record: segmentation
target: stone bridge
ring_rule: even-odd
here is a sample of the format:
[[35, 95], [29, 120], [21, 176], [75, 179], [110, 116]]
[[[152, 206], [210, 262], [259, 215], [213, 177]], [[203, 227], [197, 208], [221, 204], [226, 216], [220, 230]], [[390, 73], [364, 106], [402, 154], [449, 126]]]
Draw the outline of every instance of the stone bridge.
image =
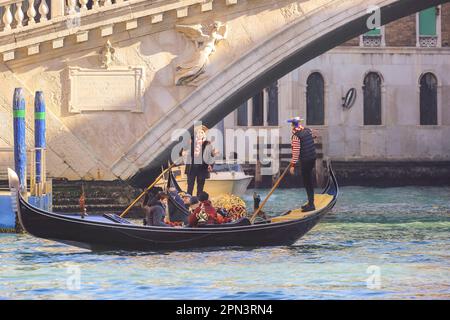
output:
[[[174, 128], [191, 128], [196, 119], [211, 127], [250, 97], [274, 81], [321, 54], [367, 31], [368, 8], [374, 5], [381, 9], [381, 21], [385, 24], [429, 7], [447, 2], [443, 0], [308, 0], [184, 0], [144, 1], [140, 0], [68, 1], [59, 0], [23, 1], [0, 1], [2, 20], [0, 27], [0, 118], [0, 147], [12, 146], [12, 95], [14, 87], [25, 87], [27, 94], [27, 126], [29, 147], [33, 145], [33, 95], [35, 90], [43, 90], [47, 100], [48, 146], [47, 156], [49, 175], [71, 179], [129, 180], [136, 185], [144, 185], [161, 164], [167, 162], [172, 147], [171, 134]], [[204, 74], [197, 85], [175, 86], [176, 66], [195, 54], [194, 44], [175, 29], [176, 25], [202, 24], [207, 29], [215, 20], [229, 25], [227, 39], [218, 43]]]

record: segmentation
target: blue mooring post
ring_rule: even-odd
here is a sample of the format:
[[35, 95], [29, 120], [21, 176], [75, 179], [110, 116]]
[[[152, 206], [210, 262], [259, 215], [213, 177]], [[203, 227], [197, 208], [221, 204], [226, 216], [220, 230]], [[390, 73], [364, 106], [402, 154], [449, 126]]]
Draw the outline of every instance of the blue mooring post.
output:
[[13, 102], [14, 133], [14, 152], [15, 170], [18, 175], [21, 186], [21, 192], [26, 194], [26, 170], [27, 156], [26, 151], [25, 128], [25, 100], [23, 90], [22, 88], [16, 88], [14, 93]]
[[42, 152], [40, 148], [44, 149], [46, 146], [46, 138], [45, 134], [46, 130], [45, 115], [45, 103], [44, 96], [42, 91], [37, 91], [35, 94], [35, 139], [36, 157], [35, 161], [36, 165], [36, 183], [41, 183], [42, 181], [41, 171], [42, 165]]

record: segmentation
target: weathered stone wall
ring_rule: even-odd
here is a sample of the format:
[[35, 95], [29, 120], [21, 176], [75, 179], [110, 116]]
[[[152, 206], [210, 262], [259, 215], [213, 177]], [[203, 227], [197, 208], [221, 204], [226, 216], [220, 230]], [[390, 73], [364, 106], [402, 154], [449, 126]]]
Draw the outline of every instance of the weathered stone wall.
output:
[[[441, 11], [442, 39], [443, 48], [417, 48], [416, 27], [416, 14], [389, 24], [385, 28], [386, 47], [374, 48], [359, 47], [360, 43], [359, 38], [355, 38], [343, 45], [313, 60], [279, 80], [279, 93], [280, 123], [284, 143], [288, 143], [290, 136], [289, 130], [284, 123], [285, 119], [294, 116], [306, 117], [306, 84], [308, 76], [315, 71], [321, 73], [325, 80], [325, 125], [314, 127], [322, 133], [325, 155], [335, 159], [345, 159], [349, 161], [370, 160], [389, 160], [395, 162], [399, 160], [450, 160], [450, 112], [450, 65], [449, 60], [450, 52], [445, 44], [450, 26], [449, 4], [444, 4]], [[378, 72], [383, 79], [382, 88], [382, 126], [363, 126], [363, 79], [368, 72]], [[420, 126], [420, 76], [427, 72], [432, 72], [438, 79], [438, 126]], [[357, 88], [357, 101], [350, 111], [340, 107], [341, 99], [350, 88]], [[236, 113], [226, 118], [225, 128], [234, 128], [236, 121]]]
[[446, 186], [450, 185], [450, 162], [405, 162], [407, 161], [395, 162], [391, 161], [387, 162], [382, 162], [364, 161], [360, 162], [354, 161], [347, 161], [343, 162], [335, 161], [333, 167], [340, 185], [343, 186], [353, 185], [366, 186], [391, 187], [395, 187], [412, 185], [435, 186]]
[[[62, 30], [63, 37], [61, 43], [50, 40], [51, 28], [44, 29], [39, 45], [37, 53], [28, 47], [15, 49], [12, 61], [9, 54], [4, 54], [0, 72], [5, 85], [0, 87], [1, 108], [8, 125], [0, 128], [1, 141], [7, 146], [12, 146], [12, 121], [11, 108], [13, 87], [24, 87], [27, 95], [27, 143], [30, 149], [33, 145], [33, 96], [35, 90], [43, 90], [47, 104], [48, 169], [51, 176], [64, 177], [75, 180], [81, 179], [112, 180], [121, 175], [128, 176], [148, 164], [154, 152], [145, 154], [145, 150], [161, 146], [159, 136], [174, 127], [181, 127], [185, 124], [177, 125], [177, 121], [182, 120], [186, 111], [179, 108], [175, 117], [167, 114], [197, 88], [191, 86], [178, 88], [174, 84], [175, 66], [180, 62], [189, 59], [194, 52], [194, 45], [182, 35], [174, 31], [175, 24], [209, 24], [216, 20], [229, 23], [231, 31], [228, 40], [220, 44], [208, 67], [207, 76], [211, 77], [241, 55], [293, 21], [329, 2], [324, 0], [295, 2], [289, 1], [260, 0], [256, 2], [239, 1], [235, 6], [232, 1], [215, 1], [212, 7], [203, 4], [189, 5], [197, 1], [177, 1], [189, 7], [188, 14], [179, 18], [179, 10], [168, 10], [156, 19], [151, 13], [154, 6], [165, 6], [163, 2], [151, 3], [146, 7], [140, 7], [136, 18], [118, 9], [101, 16], [96, 28], [88, 31]], [[141, 67], [143, 71], [142, 88], [142, 112], [131, 112], [124, 110], [95, 109], [95, 101], [100, 98], [96, 91], [108, 85], [107, 81], [110, 71], [129, 67]], [[97, 71], [100, 75], [83, 90], [73, 86], [77, 73], [76, 68]], [[115, 58], [110, 70], [102, 71], [101, 52], [108, 39], [112, 42], [115, 52]], [[80, 97], [94, 106], [90, 111], [78, 113], [72, 111], [73, 97]], [[120, 90], [109, 90], [110, 101], [129, 106], [129, 101], [118, 101]], [[154, 134], [129, 153], [130, 149], [144, 137], [153, 128]], [[94, 11], [91, 16], [82, 17], [83, 24], [94, 24], [92, 16], [99, 14]], [[161, 126], [155, 125], [165, 119], [172, 121]], [[114, 25], [108, 25], [109, 21], [114, 21]], [[136, 27], [129, 27], [131, 21]], [[76, 69], [71, 76], [71, 68]], [[102, 22], [105, 17], [111, 20]]]
[[[358, 186], [381, 187], [422, 186], [450, 186], [450, 161], [360, 161], [352, 160], [350, 161], [332, 161], [333, 170], [340, 186]], [[294, 176], [288, 175], [280, 182], [280, 188], [299, 188], [304, 186], [299, 172]], [[263, 176], [261, 182], [258, 183], [258, 188], [270, 188], [274, 182], [273, 177], [269, 176]], [[254, 166], [246, 166], [246, 171], [250, 174], [255, 175]], [[316, 188], [322, 188], [326, 185], [319, 183], [316, 178]], [[250, 188], [256, 187], [253, 180], [249, 187]], [[324, 182], [325, 184], [328, 177], [325, 177]], [[324, 162], [323, 166], [327, 166]]]
[[[311, 126], [320, 132], [325, 156], [332, 159], [363, 160], [450, 160], [450, 110], [449, 106], [450, 96], [450, 69], [448, 49], [412, 48], [357, 48], [339, 47], [311, 61], [300, 68], [279, 80], [279, 89], [280, 127], [284, 144], [290, 141], [290, 128], [285, 122], [289, 117], [300, 116], [306, 119], [306, 86], [309, 75], [314, 72], [320, 72], [325, 79], [325, 126]], [[370, 71], [378, 72], [382, 78], [382, 126], [363, 126], [363, 83], [365, 75]], [[439, 80], [438, 99], [438, 126], [420, 126], [420, 94], [419, 79], [424, 72], [432, 72]], [[350, 88], [355, 88], [357, 92], [356, 102], [349, 111], [341, 106], [342, 98]], [[225, 128], [235, 128], [236, 114], [226, 117]]]
[[[142, 11], [134, 12], [133, 7], [102, 13], [94, 13], [84, 19], [81, 28], [88, 24], [93, 27], [88, 31], [74, 29], [73, 33], [61, 32], [63, 47], [60, 39], [48, 40], [56, 27], [48, 23], [43, 31], [28, 33], [43, 41], [38, 48], [34, 45], [17, 48], [12, 59], [10, 53], [5, 55], [9, 60], [1, 64], [1, 77], [7, 84], [0, 87], [1, 109], [7, 119], [7, 126], [1, 128], [1, 140], [8, 145], [12, 144], [11, 115], [12, 88], [19, 86], [25, 87], [27, 93], [28, 143], [32, 147], [32, 96], [35, 90], [43, 90], [47, 100], [48, 118], [48, 167], [51, 175], [76, 179], [88, 179], [107, 180], [119, 177], [125, 180], [154, 161], [156, 156], [169, 147], [171, 132], [175, 126], [188, 128], [195, 119], [206, 117], [216, 105], [246, 84], [252, 84], [256, 77], [286, 59], [288, 55], [316, 39], [366, 13], [367, 1], [340, 0], [291, 1], [260, 0], [256, 1], [238, 1], [236, 5], [229, 5], [231, 1], [215, 1], [210, 11], [203, 2], [189, 8], [189, 15], [180, 17], [178, 10], [172, 10], [156, 15], [152, 13], [154, 2], [130, 1], [130, 6], [140, 5]], [[75, 90], [70, 87], [70, 68], [101, 69], [100, 52], [108, 39], [112, 42], [117, 57], [112, 68], [142, 67], [143, 109], [137, 112], [98, 109], [79, 113], [71, 111], [68, 96]], [[208, 68], [208, 81], [198, 88], [174, 86], [174, 69], [178, 61], [188, 58], [194, 51], [193, 44], [174, 31], [174, 24], [210, 23], [216, 20], [228, 22], [232, 31], [228, 40], [221, 43]], [[93, 105], [98, 97], [96, 89], [105, 85], [99, 77], [97, 83], [78, 93], [85, 98], [91, 97]], [[414, 2], [402, 0], [379, 0], [375, 2], [383, 5]], [[111, 91], [111, 101], [120, 96], [117, 88]], [[377, 54], [373, 56], [366, 65], [376, 65]], [[361, 81], [352, 79], [351, 84], [361, 85]], [[118, 101], [122, 105], [128, 106], [128, 101]], [[2, 47], [10, 38], [1, 40]], [[344, 73], [348, 70], [335, 70]], [[157, 5], [165, 4], [161, 0]]]
[[[0, 76], [2, 83], [0, 87], [0, 111], [7, 124], [0, 127], [0, 143], [5, 146], [12, 146], [12, 95], [14, 87], [24, 87], [27, 95], [27, 143], [30, 149], [33, 145], [33, 96], [35, 90], [43, 90], [47, 105], [47, 155], [49, 174], [56, 177], [63, 177], [73, 180], [85, 179], [104, 180], [115, 180], [125, 169], [135, 173], [139, 166], [146, 166], [153, 153], [138, 159], [146, 149], [160, 145], [159, 134], [169, 131], [168, 127], [154, 127], [166, 117], [168, 113], [195, 90], [194, 86], [178, 87], [174, 85], [176, 63], [189, 59], [195, 51], [193, 43], [174, 30], [175, 24], [209, 24], [217, 20], [229, 23], [231, 31], [228, 40], [218, 45], [216, 54], [212, 56], [207, 74], [210, 78], [232, 61], [239, 58], [245, 51], [263, 41], [267, 36], [327, 1], [316, 1], [314, 5], [288, 1], [260, 0], [256, 2], [239, 1], [237, 5], [228, 5], [226, 1], [215, 1], [212, 10], [203, 11], [203, 5], [189, 6], [188, 15], [178, 19], [176, 10], [164, 12], [162, 22], [154, 23], [150, 15], [135, 19], [137, 28], [128, 30], [129, 15], [121, 17], [118, 9], [112, 34], [105, 37], [101, 28], [84, 33], [71, 34], [64, 38], [63, 47], [52, 49], [53, 43], [42, 41], [38, 54], [28, 55], [28, 48], [16, 49], [15, 59], [0, 63]], [[127, 110], [95, 110], [95, 103], [98, 98], [97, 91], [108, 85], [109, 73], [131, 67], [139, 67], [143, 69], [142, 86], [142, 112], [131, 112]], [[100, 75], [83, 90], [71, 87], [78, 70], [94, 70]], [[108, 39], [112, 42], [115, 52], [115, 58], [110, 70], [102, 70], [101, 52]], [[134, 164], [127, 163], [115, 172], [114, 166], [152, 127], [155, 131], [154, 137], [143, 143], [126, 159]], [[71, 94], [80, 97], [94, 105], [92, 110], [80, 113], [71, 111]], [[109, 90], [110, 100], [120, 105], [128, 106], [130, 101], [117, 101], [121, 96], [119, 90]], [[176, 122], [184, 117], [185, 111], [180, 109], [170, 125], [178, 127]], [[187, 4], [196, 2], [182, 0]], [[75, 68], [72, 76], [70, 68]], [[102, 27], [101, 21], [97, 24]]]

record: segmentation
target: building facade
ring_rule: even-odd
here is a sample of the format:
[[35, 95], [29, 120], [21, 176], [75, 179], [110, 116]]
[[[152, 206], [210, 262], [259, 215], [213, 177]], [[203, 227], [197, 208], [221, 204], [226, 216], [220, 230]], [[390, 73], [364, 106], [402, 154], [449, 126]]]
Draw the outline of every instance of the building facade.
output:
[[[34, 145], [34, 98], [37, 91], [42, 91], [45, 96], [48, 176], [76, 181], [129, 179], [143, 186], [170, 155], [173, 128], [190, 128], [195, 120], [203, 119], [209, 124], [216, 123], [235, 107], [242, 95], [247, 97], [263, 75], [273, 80], [273, 69], [284, 73], [286, 61], [294, 52], [300, 66], [304, 62], [302, 52], [311, 57], [366, 29], [364, 23], [354, 24], [365, 19], [368, 2], [321, 0], [300, 1], [284, 0], [192, 0], [162, 1], [73, 1], [53, 0], [29, 1], [13, 0], [0, 3], [0, 178], [13, 163], [13, 91], [22, 87], [26, 104], [26, 145], [31, 150]], [[334, 160], [353, 161], [385, 160], [428, 161], [448, 160], [448, 68], [449, 36], [447, 3], [441, 7], [429, 9], [358, 37], [311, 61], [271, 85], [227, 117], [218, 128], [265, 128], [281, 131], [282, 143], [288, 162], [290, 133], [285, 119], [295, 116], [303, 116], [307, 125], [316, 128], [320, 136], [321, 154]], [[217, 20], [228, 24], [227, 41], [218, 41], [215, 52], [197, 73], [203, 77], [198, 85], [180, 86], [175, 82], [181, 65], [206, 52], [177, 29], [177, 25], [201, 25], [208, 33]], [[383, 5], [391, 18], [422, 9], [428, 1], [389, 0], [390, 6], [383, 0], [372, 0], [371, 4]], [[334, 41], [325, 40], [330, 32], [336, 32]], [[342, 97], [355, 98], [349, 99], [343, 108]]]
[[[438, 7], [434, 7], [379, 28], [350, 41], [318, 57], [282, 78], [226, 117], [224, 121], [224, 128], [261, 128], [280, 130], [283, 144], [289, 144], [291, 134], [286, 119], [295, 116], [303, 117], [306, 126], [316, 129], [320, 137], [324, 156], [336, 161], [450, 161], [450, 3]], [[347, 93], [350, 104], [344, 105]]]

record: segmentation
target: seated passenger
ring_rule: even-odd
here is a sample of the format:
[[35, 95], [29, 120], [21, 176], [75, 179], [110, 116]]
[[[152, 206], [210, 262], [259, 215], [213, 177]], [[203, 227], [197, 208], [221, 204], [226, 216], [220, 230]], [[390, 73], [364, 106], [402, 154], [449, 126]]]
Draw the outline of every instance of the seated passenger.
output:
[[191, 196], [189, 194], [182, 192], [181, 191], [180, 195], [183, 201], [184, 205], [187, 210], [189, 210], [191, 205]]
[[166, 208], [168, 195], [163, 192], [159, 192], [155, 197], [151, 203], [151, 205], [146, 207], [146, 221], [147, 225], [152, 226], [161, 226], [170, 227], [170, 225], [165, 223], [164, 220], [166, 213]]
[[221, 215], [217, 215], [216, 211], [209, 200], [209, 195], [205, 192], [200, 192], [198, 199], [200, 202], [199, 206], [195, 209], [194, 209], [189, 217], [189, 227], [196, 227], [203, 224], [219, 224], [223, 223], [223, 218]]

